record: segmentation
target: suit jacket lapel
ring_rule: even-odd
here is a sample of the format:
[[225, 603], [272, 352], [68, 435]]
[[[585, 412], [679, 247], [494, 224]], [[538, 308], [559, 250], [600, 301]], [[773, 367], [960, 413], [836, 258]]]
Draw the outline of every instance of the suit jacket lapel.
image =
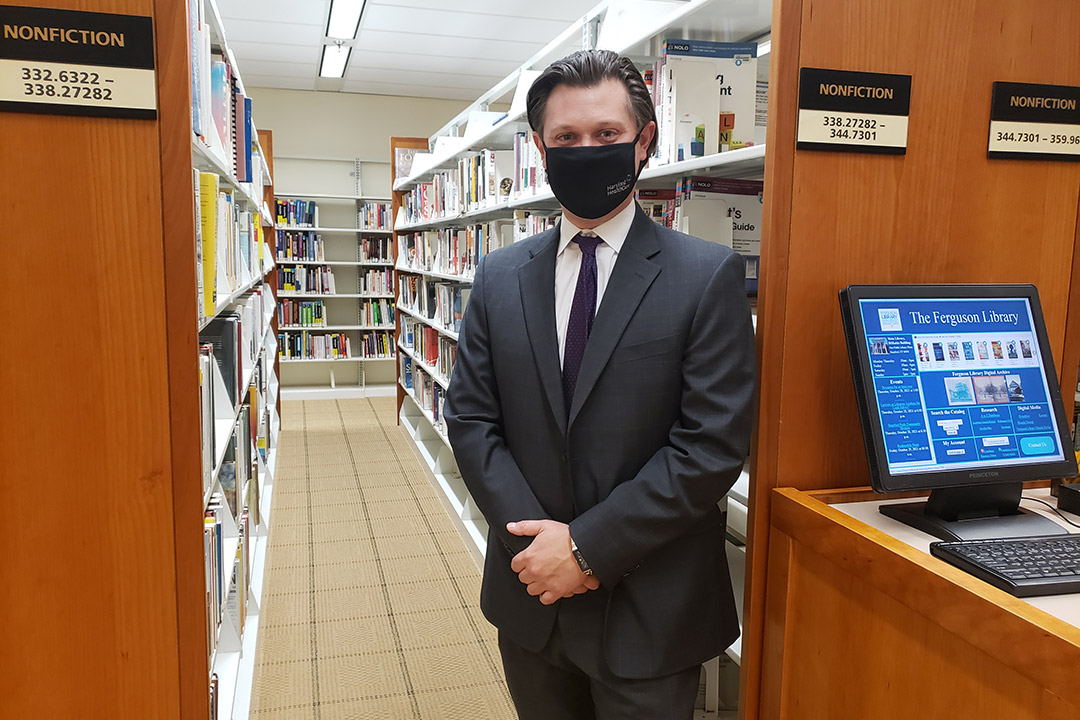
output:
[[524, 312], [527, 332], [543, 386], [560, 430], [566, 432], [566, 413], [564, 403], [554, 306], [555, 264], [560, 230], [556, 227], [545, 234], [532, 254], [532, 258], [519, 269], [519, 285]]
[[595, 319], [582, 360], [569, 417], [568, 425], [572, 425], [584, 402], [595, 385], [603, 369], [645, 293], [660, 272], [660, 267], [648, 259], [660, 251], [655, 232], [654, 222], [639, 208], [622, 249], [619, 253]]

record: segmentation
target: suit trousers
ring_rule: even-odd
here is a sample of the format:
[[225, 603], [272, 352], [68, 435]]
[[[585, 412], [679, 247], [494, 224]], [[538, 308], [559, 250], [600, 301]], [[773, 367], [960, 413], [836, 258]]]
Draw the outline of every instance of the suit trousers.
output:
[[[601, 590], [578, 597], [557, 601], [567, 605], [560, 608], [553, 632], [546, 646], [539, 652], [532, 652], [516, 644], [500, 631], [499, 643], [506, 680], [520, 720], [692, 720], [699, 688], [701, 667], [697, 665], [672, 675], [646, 680], [620, 678], [612, 674], [604, 660], [601, 629], [603, 625]], [[596, 601], [590, 602], [585, 598], [595, 593]]]

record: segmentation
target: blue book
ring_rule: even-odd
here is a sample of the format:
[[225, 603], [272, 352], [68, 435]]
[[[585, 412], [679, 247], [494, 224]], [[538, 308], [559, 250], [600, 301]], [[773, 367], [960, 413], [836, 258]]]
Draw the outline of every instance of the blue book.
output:
[[251, 182], [253, 177], [252, 166], [252, 148], [256, 140], [255, 132], [252, 120], [252, 108], [251, 99], [245, 96], [243, 99], [244, 105], [244, 121], [246, 141], [244, 154], [246, 162], [246, 177], [248, 182]]

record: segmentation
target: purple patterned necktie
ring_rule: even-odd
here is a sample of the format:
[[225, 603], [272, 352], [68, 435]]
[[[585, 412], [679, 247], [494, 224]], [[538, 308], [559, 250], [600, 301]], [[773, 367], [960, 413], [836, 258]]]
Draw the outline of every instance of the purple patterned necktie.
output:
[[563, 361], [563, 386], [566, 412], [569, 413], [585, 348], [593, 323], [597, 302], [597, 281], [596, 248], [602, 239], [598, 237], [579, 234], [571, 241], [577, 243], [582, 253], [581, 263], [566, 333]]

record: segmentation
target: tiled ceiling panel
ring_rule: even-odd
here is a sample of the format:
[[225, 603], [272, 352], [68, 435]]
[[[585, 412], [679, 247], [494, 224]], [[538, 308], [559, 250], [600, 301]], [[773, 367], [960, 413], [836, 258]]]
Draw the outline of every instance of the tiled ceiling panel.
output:
[[306, 25], [291, 23], [282, 23], [264, 20], [223, 18], [227, 40], [231, 47], [231, 42], [260, 43], [271, 46], [290, 45], [297, 45], [316, 48], [320, 45], [323, 34], [323, 25]]
[[422, 72], [431, 72], [436, 69], [439, 73], [450, 73], [464, 75], [480, 75], [486, 77], [496, 75], [503, 78], [519, 66], [519, 62], [478, 57], [479, 53], [473, 53], [469, 56], [439, 54], [436, 62], [430, 54], [424, 54], [423, 51], [431, 48], [417, 48], [417, 53], [396, 52], [392, 53], [380, 52], [373, 49], [356, 49], [352, 52], [350, 68], [347, 78], [352, 78], [355, 72], [382, 69], [392, 69]]
[[300, 67], [308, 67], [318, 62], [320, 49], [315, 46], [271, 44], [258, 42], [242, 42], [234, 40], [230, 36], [229, 43], [236, 57], [244, 59], [240, 70], [246, 77], [248, 61], [273, 61], [293, 63]]
[[365, 10], [359, 38], [362, 44], [364, 34], [369, 31], [393, 31], [403, 33], [416, 33], [417, 39], [413, 42], [423, 42], [423, 37], [428, 35], [464, 38], [474, 42], [509, 39], [513, 41], [526, 39], [530, 42], [545, 42], [558, 34], [568, 26], [566, 22], [555, 20], [541, 20], [504, 14], [483, 14], [462, 12], [456, 8], [448, 10], [421, 9], [384, 5], [370, 2]]
[[420, 0], [367, 0], [344, 80], [331, 82], [317, 79], [330, 4], [328, 0], [217, 0], [225, 31], [246, 86], [299, 89], [330, 88], [348, 92], [470, 100], [497, 83], [576, 20], [598, 4], [599, 0]]

